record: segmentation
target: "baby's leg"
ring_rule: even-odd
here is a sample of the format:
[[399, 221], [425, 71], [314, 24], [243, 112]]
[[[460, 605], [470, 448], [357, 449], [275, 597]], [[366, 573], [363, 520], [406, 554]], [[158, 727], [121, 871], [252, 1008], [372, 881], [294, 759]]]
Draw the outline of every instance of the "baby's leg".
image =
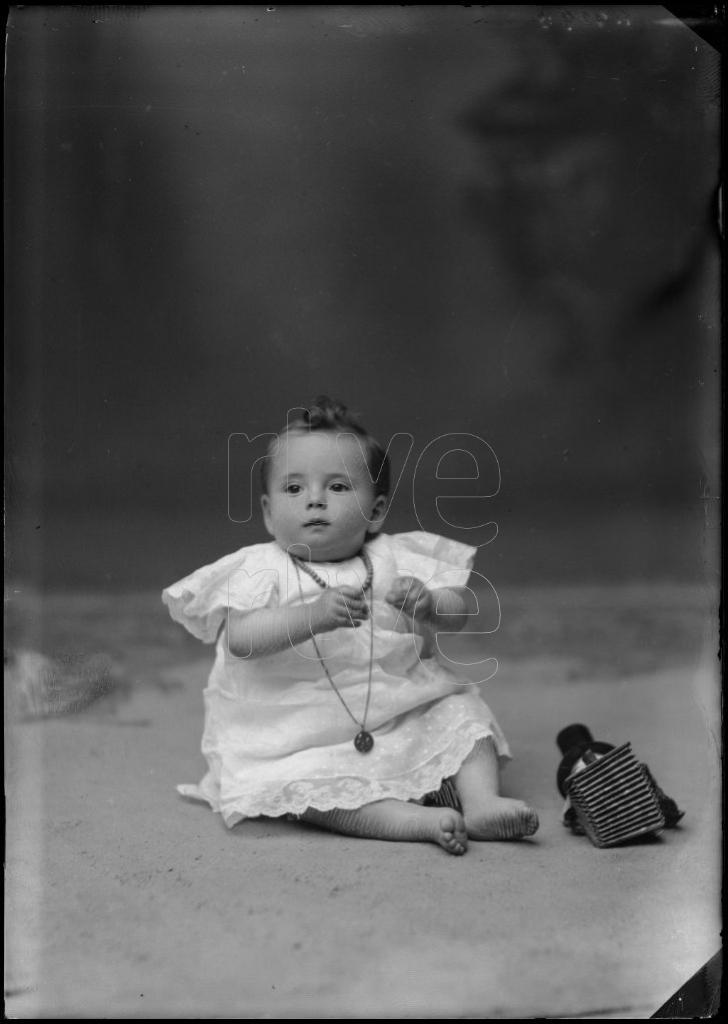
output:
[[302, 820], [333, 831], [358, 837], [398, 841], [429, 841], [438, 843], [449, 853], [457, 855], [464, 854], [467, 847], [467, 837], [462, 816], [452, 809], [428, 807], [393, 799], [384, 799], [353, 810], [337, 809], [330, 811], [321, 811], [310, 808], [301, 816]]
[[477, 840], [502, 840], [517, 839], [534, 834], [538, 830], [539, 821], [535, 811], [522, 801], [499, 796], [499, 769], [497, 753], [492, 738], [478, 740], [456, 775], [455, 780], [462, 806], [468, 837]]

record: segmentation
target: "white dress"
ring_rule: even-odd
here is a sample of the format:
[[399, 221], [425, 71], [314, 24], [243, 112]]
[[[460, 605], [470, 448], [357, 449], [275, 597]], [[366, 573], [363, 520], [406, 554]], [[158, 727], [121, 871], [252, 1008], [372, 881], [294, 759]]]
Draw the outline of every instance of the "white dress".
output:
[[[273, 541], [244, 548], [198, 570], [165, 590], [162, 596], [173, 618], [204, 642], [216, 642], [216, 658], [204, 693], [205, 719], [202, 747], [209, 768], [199, 785], [180, 785], [181, 794], [207, 801], [229, 827], [248, 817], [300, 814], [310, 807], [321, 810], [352, 809], [386, 797], [413, 801], [438, 788], [443, 779], [455, 774], [479, 737], [492, 737], [500, 758], [510, 757], [504, 735], [473, 683], [451, 671], [441, 654], [428, 652], [424, 638], [414, 635], [403, 614], [383, 600], [395, 578], [411, 574], [431, 587], [465, 586], [476, 549], [427, 532], [381, 535], [366, 544], [373, 568], [372, 615], [360, 628], [341, 628], [315, 638], [330, 674], [355, 719], [361, 723], [366, 703], [370, 657], [370, 625], [373, 629], [372, 683], [366, 728], [374, 736], [374, 749], [363, 755], [352, 744], [358, 728], [333, 690], [310, 640], [269, 656], [245, 659], [227, 651], [226, 609], [245, 610], [311, 601], [320, 595], [321, 587], [303, 571], [298, 578], [290, 557]], [[358, 557], [343, 562], [314, 564], [317, 574], [331, 585], [363, 584], [367, 570]]]

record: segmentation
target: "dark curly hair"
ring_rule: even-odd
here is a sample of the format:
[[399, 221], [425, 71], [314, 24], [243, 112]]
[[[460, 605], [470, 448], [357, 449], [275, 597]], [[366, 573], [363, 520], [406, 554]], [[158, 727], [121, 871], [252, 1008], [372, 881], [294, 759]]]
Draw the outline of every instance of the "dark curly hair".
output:
[[261, 462], [261, 481], [264, 494], [268, 492], [268, 480], [273, 451], [278, 439], [293, 431], [323, 430], [344, 433], [352, 433], [361, 439], [376, 497], [381, 495], [388, 496], [390, 485], [390, 465], [387, 453], [344, 404], [322, 395], [317, 397], [309, 407], [295, 409], [297, 415], [289, 421], [270, 444], [266, 455]]

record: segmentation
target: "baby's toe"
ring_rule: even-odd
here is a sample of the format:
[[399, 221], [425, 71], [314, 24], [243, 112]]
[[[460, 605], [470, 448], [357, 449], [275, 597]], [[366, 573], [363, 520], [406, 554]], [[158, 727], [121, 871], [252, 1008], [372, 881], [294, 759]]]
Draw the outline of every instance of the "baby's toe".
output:
[[453, 812], [441, 816], [439, 823], [441, 832], [441, 845], [449, 852], [458, 855], [465, 854], [467, 847], [467, 833], [464, 821], [462, 817]]
[[540, 824], [538, 814], [532, 808], [528, 808], [525, 818], [525, 828], [524, 832], [525, 836], [533, 835], [538, 829]]

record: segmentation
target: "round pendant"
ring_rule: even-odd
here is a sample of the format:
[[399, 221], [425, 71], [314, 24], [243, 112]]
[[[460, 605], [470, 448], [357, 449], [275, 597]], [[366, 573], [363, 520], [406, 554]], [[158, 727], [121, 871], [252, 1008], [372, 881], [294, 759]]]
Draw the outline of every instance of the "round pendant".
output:
[[354, 745], [357, 751], [361, 753], [368, 753], [374, 745], [374, 740], [372, 736], [369, 732], [362, 730], [357, 735], [354, 740]]

